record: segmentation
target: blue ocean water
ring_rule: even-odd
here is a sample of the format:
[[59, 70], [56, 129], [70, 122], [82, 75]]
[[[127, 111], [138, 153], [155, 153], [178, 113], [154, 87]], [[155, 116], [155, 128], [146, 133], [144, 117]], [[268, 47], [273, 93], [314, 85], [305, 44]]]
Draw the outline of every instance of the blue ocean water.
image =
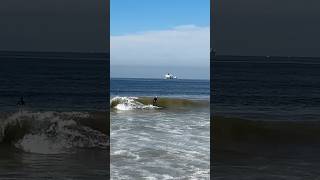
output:
[[17, 101], [19, 101], [21, 96], [23, 96], [28, 109], [37, 110], [54, 110], [58, 111], [73, 110], [80, 111], [101, 110], [105, 110], [107, 106], [106, 100], [107, 90], [106, 84], [107, 70], [107, 63], [103, 60], [82, 60], [78, 57], [74, 58], [75, 59], [70, 58], [66, 60], [61, 58], [41, 59], [27, 59], [1, 58], [0, 75], [0, 111], [12, 111], [16, 110]]
[[271, 58], [267, 59], [252, 57], [248, 59], [239, 56], [237, 59], [213, 60], [211, 68], [212, 72], [211, 76], [212, 84], [211, 112], [215, 125], [212, 134], [215, 140], [213, 144], [214, 154], [214, 160], [212, 166], [214, 174], [213, 178], [227, 179], [315, 179], [319, 177], [320, 122], [320, 66], [317, 59], [310, 60], [295, 58], [294, 62], [287, 58]]
[[320, 112], [320, 64], [304, 62], [284, 62], [280, 63], [275, 60], [273, 62], [263, 61], [262, 62], [252, 60], [244, 62], [228, 62], [218, 61], [213, 63], [212, 70], [213, 70], [212, 79], [213, 86], [212, 93], [213, 94], [212, 101], [214, 107], [213, 112], [217, 114], [233, 114], [239, 116], [268, 120], [313, 120], [318, 119]]
[[210, 96], [210, 80], [198, 80], [176, 79], [172, 80], [158, 79], [152, 79], [144, 78], [146, 79], [132, 78], [112, 78], [110, 81], [110, 96], [135, 96], [152, 97], [156, 96], [163, 97], [179, 98], [194, 99], [201, 99], [208, 100]]
[[[0, 161], [0, 179], [46, 179], [50, 178], [63, 179], [104, 179], [108, 177], [107, 164], [109, 159], [108, 152], [109, 145], [107, 107], [107, 59], [105, 55], [88, 55], [76, 53], [64, 53], [0, 52]], [[23, 108], [16, 105], [22, 96], [26, 104]]]
[[[210, 179], [209, 169], [210, 161], [210, 110], [209, 106], [210, 86], [209, 80], [190, 80], [178, 79], [174, 80], [154, 79], [111, 79], [111, 101], [112, 107], [111, 112], [111, 179]], [[158, 95], [158, 103], [152, 106], [152, 98]], [[140, 101], [147, 97], [145, 102]]]

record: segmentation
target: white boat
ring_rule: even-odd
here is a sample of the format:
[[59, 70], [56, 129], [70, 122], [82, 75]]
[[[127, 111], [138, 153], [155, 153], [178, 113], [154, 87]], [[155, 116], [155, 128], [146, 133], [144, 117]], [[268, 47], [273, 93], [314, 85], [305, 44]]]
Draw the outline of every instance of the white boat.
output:
[[166, 74], [164, 78], [167, 79], [177, 79], [177, 77], [169, 73], [167, 74]]

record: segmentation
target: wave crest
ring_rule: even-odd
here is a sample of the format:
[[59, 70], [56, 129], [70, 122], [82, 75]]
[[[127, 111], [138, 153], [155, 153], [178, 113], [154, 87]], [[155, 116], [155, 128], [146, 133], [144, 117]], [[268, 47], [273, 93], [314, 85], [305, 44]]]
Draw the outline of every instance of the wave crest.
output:
[[[105, 133], [94, 128], [94, 124], [87, 126], [81, 123], [83, 121], [87, 122], [91, 120], [89, 113], [71, 112], [31, 112], [23, 111], [10, 114], [2, 114], [0, 126], [0, 143], [7, 143], [13, 145], [17, 148], [26, 152], [47, 154], [52, 153], [60, 153], [69, 152], [74, 148], [106, 148], [108, 145], [108, 137]], [[105, 121], [107, 119], [100, 119]]]
[[143, 104], [143, 103], [138, 101], [139, 98], [135, 97], [120, 97], [119, 96], [112, 98], [110, 101], [111, 108], [113, 108], [119, 110], [126, 110], [143, 109], [155, 109], [159, 108], [158, 106], [154, 106], [151, 104]]
[[188, 99], [170, 98], [164, 97], [162, 98], [158, 98], [156, 105], [156, 106], [152, 105], [153, 101], [153, 97], [124, 97], [116, 96], [110, 100], [110, 104], [111, 108], [119, 110], [125, 110], [146, 109], [160, 109], [158, 108], [165, 109], [190, 108], [198, 108], [209, 107], [209, 101], [201, 100], [192, 100]]

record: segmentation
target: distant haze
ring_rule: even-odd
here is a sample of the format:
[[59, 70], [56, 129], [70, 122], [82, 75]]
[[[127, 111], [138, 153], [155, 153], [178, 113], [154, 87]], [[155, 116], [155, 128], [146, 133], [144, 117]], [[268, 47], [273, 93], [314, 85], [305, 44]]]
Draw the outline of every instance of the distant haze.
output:
[[[199, 27], [192, 25], [186, 25], [184, 26], [180, 26], [167, 30], [155, 31], [151, 31], [127, 35], [117, 36], [111, 36], [111, 69], [115, 68], [118, 70], [116, 71], [111, 70], [111, 77], [124, 76], [125, 73], [127, 77], [160, 77], [165, 73], [173, 73], [180, 74], [180, 78], [194, 78], [207, 79], [209, 76], [210, 42], [210, 27]], [[140, 69], [138, 71], [134, 69]]]
[[180, 78], [193, 79], [209, 79], [210, 45], [210, 0], [202, 0], [201, 2], [196, 0], [186, 0], [182, 2], [179, 0], [156, 0], [152, 1], [146, 0], [133, 1], [129, 0], [113, 0], [111, 3], [111, 22], [110, 53], [111, 77], [154, 78], [162, 78], [167, 73], [172, 73]]
[[164, 75], [168, 73], [172, 73], [173, 75], [178, 77], [178, 79], [209, 79], [208, 67], [201, 67], [179, 66], [147, 66], [112, 66], [111, 70], [110, 68], [111, 74], [111, 78], [154, 78], [158, 79], [160, 78], [164, 78]]

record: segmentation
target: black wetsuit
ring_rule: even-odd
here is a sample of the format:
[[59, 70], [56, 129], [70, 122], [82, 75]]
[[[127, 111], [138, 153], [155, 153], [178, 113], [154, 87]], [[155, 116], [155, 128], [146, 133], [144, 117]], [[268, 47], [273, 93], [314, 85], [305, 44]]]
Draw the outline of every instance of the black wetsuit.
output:
[[153, 102], [154, 107], [157, 103], [157, 97], [154, 97]]
[[20, 100], [17, 104], [17, 105], [24, 106], [25, 104], [24, 99], [23, 101], [23, 97], [22, 96]]

